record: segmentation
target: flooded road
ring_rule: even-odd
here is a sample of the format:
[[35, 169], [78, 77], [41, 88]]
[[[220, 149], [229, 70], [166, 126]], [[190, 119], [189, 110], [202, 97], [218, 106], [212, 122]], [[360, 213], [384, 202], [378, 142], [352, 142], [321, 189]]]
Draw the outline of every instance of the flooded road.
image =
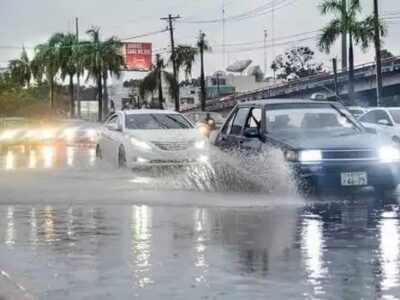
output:
[[178, 174], [158, 175], [117, 170], [111, 166], [96, 163], [93, 150], [70, 147], [66, 149], [39, 149], [33, 154], [8, 152], [0, 161], [0, 299], [253, 299], [400, 299], [400, 230], [399, 207], [396, 197], [378, 198], [368, 191], [341, 197], [328, 196], [321, 199], [304, 199], [292, 193], [259, 193], [242, 192], [228, 193], [223, 189], [202, 188]]

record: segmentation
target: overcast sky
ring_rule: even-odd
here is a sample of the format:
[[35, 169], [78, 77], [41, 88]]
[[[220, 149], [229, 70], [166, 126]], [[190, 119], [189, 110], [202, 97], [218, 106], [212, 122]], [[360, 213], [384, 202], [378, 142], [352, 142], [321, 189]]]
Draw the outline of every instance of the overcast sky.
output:
[[[201, 29], [206, 35], [215, 52], [206, 55], [206, 71], [210, 73], [224, 67], [222, 49], [222, 22], [208, 23], [196, 23], [195, 21], [213, 20], [222, 18], [222, 0], [0, 0], [0, 66], [5, 66], [8, 60], [17, 56], [21, 49], [15, 48], [24, 45], [32, 52], [31, 47], [46, 40], [51, 34], [60, 31], [75, 31], [75, 17], [79, 17], [81, 38], [85, 38], [84, 32], [93, 25], [100, 26], [104, 38], [114, 35], [124, 38], [161, 30], [166, 27], [166, 22], [158, 19], [169, 14], [178, 14], [182, 17], [181, 21], [175, 23], [176, 33], [176, 43], [194, 43]], [[262, 44], [264, 29], [268, 29], [268, 39], [276, 38], [274, 52], [278, 54], [292, 46], [308, 45], [315, 49], [315, 40], [294, 41], [300, 39], [312, 37], [315, 33], [285, 39], [281, 37], [291, 36], [320, 29], [330, 19], [319, 15], [318, 8], [319, 0], [224, 0], [227, 20], [225, 28], [226, 44], [253, 42], [252, 44], [227, 46], [226, 64], [243, 59], [251, 59], [263, 68], [264, 58]], [[400, 56], [400, 13], [397, 19], [389, 19], [388, 34], [385, 40], [385, 48]], [[270, 13], [238, 21], [230, 21], [229, 17], [247, 12], [263, 5], [271, 7], [270, 3], [275, 3], [274, 23]], [[141, 38], [137, 40], [153, 42], [153, 48], [158, 51], [169, 46], [169, 34], [165, 32], [159, 34]], [[379, 0], [380, 9], [382, 13], [400, 12], [400, 0]], [[317, 58], [330, 68], [330, 58], [340, 54], [338, 45], [332, 49], [331, 55], [317, 53]], [[356, 64], [373, 61], [372, 49], [366, 53], [357, 52]], [[372, 0], [361, 0], [366, 15], [372, 13]], [[269, 40], [267, 54], [269, 63], [274, 54]], [[199, 70], [196, 65], [193, 76]], [[237, 52], [244, 49], [249, 51]]]

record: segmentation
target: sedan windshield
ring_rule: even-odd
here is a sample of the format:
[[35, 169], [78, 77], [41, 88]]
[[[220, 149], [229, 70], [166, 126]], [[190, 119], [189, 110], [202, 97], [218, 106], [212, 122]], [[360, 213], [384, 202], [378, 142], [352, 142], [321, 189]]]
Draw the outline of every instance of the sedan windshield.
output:
[[395, 123], [400, 124], [400, 109], [393, 109], [389, 110], [391, 115], [392, 115], [393, 119]]
[[128, 129], [188, 129], [193, 128], [191, 124], [182, 116], [178, 114], [134, 114], [130, 115], [126, 115], [125, 120], [125, 127]]
[[271, 105], [267, 106], [266, 115], [266, 123], [267, 131], [275, 134], [296, 133], [302, 132], [319, 133], [317, 132], [332, 134], [338, 131], [351, 132], [359, 131], [359, 129], [345, 113], [340, 111], [329, 104], [301, 104], [297, 105], [289, 104], [281, 104], [277, 105]]

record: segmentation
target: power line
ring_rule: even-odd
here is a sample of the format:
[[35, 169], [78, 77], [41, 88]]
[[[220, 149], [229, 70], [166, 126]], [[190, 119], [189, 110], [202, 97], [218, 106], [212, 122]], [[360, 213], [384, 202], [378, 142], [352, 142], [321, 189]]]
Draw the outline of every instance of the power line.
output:
[[[281, 9], [289, 5], [292, 5], [299, 0], [275, 0], [270, 3], [248, 11], [247, 12], [225, 18], [225, 22], [230, 22], [241, 21], [250, 18], [252, 18], [267, 14], [271, 12], [274, 7], [276, 10]], [[183, 19], [180, 23], [196, 24], [219, 23], [224, 20], [220, 18], [204, 20], [187, 20]]]
[[167, 31], [170, 30], [166, 28], [166, 29], [155, 31], [147, 33], [134, 36], [128, 37], [121, 39], [122, 41], [127, 40], [135, 39], [149, 36], [156, 35], [160, 33], [162, 33]]

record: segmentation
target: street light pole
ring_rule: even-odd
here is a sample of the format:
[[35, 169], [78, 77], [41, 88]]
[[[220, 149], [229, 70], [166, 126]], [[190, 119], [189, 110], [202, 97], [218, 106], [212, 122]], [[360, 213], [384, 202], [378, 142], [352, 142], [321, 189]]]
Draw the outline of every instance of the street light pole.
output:
[[374, 36], [376, 67], [376, 93], [377, 97], [375, 105], [379, 107], [381, 103], [383, 96], [384, 93], [383, 88], [382, 70], [381, 55], [381, 42], [380, 38], [379, 21], [379, 11], [378, 2], [377, 0], [373, 0], [374, 2]]
[[266, 29], [264, 31], [264, 74], [265, 78], [267, 74], [267, 51], [266, 44], [268, 33]]
[[[77, 78], [77, 114], [78, 118], [81, 118], [81, 107], [80, 90], [80, 72], [78, 67]], [[78, 46], [79, 44], [79, 21], [77, 17], [76, 19], [76, 40]]]

